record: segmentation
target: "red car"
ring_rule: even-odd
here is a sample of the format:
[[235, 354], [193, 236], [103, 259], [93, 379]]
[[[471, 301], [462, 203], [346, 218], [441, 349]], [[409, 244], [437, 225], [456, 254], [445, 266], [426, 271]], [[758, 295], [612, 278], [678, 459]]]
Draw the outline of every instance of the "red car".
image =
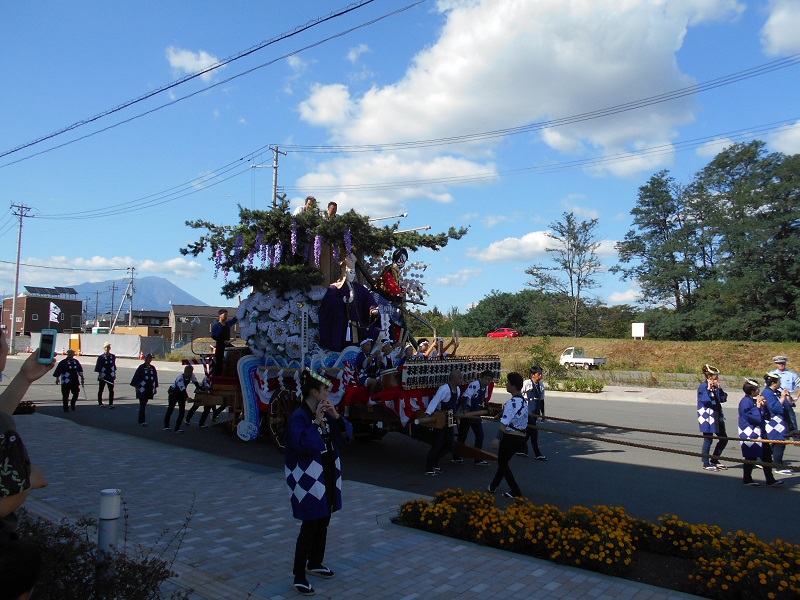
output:
[[520, 333], [514, 329], [508, 328], [499, 328], [494, 331], [489, 333], [488, 333], [486, 337], [493, 338], [510, 338], [519, 337]]

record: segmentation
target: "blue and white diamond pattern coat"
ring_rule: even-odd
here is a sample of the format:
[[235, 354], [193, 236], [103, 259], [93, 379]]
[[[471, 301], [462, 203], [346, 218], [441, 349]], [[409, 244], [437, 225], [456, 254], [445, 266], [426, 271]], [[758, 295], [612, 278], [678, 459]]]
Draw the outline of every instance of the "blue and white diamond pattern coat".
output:
[[785, 434], [789, 428], [789, 423], [786, 418], [786, 408], [776, 393], [772, 389], [768, 388], [761, 393], [767, 401], [767, 408], [769, 412], [769, 416], [765, 426], [766, 438], [772, 440], [785, 440]]
[[[338, 449], [341, 442], [352, 440], [352, 427], [344, 417], [330, 424], [331, 456], [327, 456], [326, 444], [319, 430], [313, 421], [313, 415], [307, 403], [303, 402], [290, 418], [287, 429], [285, 456], [285, 477], [291, 494], [290, 498], [294, 517], [305, 521], [325, 518], [342, 507], [342, 487], [341, 466]], [[330, 465], [331, 473], [326, 473], [325, 464]]]
[[762, 459], [763, 451], [762, 443], [750, 440], [762, 439], [763, 425], [765, 416], [757, 406], [752, 398], [745, 396], [740, 402], [738, 412], [739, 414], [738, 425], [739, 436], [741, 440], [741, 450], [744, 458], [750, 460]]
[[83, 370], [81, 364], [75, 358], [68, 358], [59, 362], [53, 374], [56, 378], [60, 377], [61, 385], [71, 387], [79, 383]]
[[719, 432], [719, 421], [724, 420], [722, 409], [722, 404], [727, 401], [727, 394], [721, 387], [717, 387], [713, 392], [708, 389], [708, 384], [704, 381], [699, 387], [697, 393], [697, 411], [699, 428], [701, 433], [706, 434], [715, 434]]

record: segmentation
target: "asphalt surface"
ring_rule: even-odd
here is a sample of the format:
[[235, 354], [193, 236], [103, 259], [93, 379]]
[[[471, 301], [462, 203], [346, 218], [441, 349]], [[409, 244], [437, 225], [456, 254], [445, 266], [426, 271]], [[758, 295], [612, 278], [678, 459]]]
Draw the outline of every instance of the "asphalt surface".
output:
[[[763, 509], [764, 503], [790, 506], [799, 499], [800, 475], [780, 476], [788, 483], [783, 489], [751, 488], [741, 485], [741, 466], [730, 462], [728, 471], [713, 473], [702, 471], [700, 458], [682, 455], [680, 451], [699, 452], [702, 440], [678, 435], [668, 436], [618, 429], [628, 427], [697, 435], [694, 391], [617, 387], [608, 387], [600, 395], [547, 392], [547, 413], [552, 417], [581, 420], [584, 424], [571, 424], [548, 420], [543, 424], [560, 432], [540, 432], [540, 446], [548, 461], [516, 457], [510, 463], [524, 494], [539, 504], [549, 503], [563, 509], [576, 505], [622, 505], [632, 516], [654, 520], [665, 514], [676, 514], [688, 522], [717, 524], [725, 531], [747, 530], [767, 540], [779, 538], [800, 544], [800, 529], [792, 519], [769, 519]], [[167, 387], [183, 369], [180, 364], [155, 362], [161, 383], [157, 397], [148, 407], [148, 428], [137, 425], [138, 404], [128, 383], [139, 361], [120, 359], [114, 411], [97, 406], [97, 383], [93, 369], [95, 357], [79, 357], [87, 373], [86, 401], [82, 397], [75, 412], [64, 413], [61, 408], [60, 391], [49, 374], [33, 385], [26, 398], [36, 401], [39, 412], [83, 425], [165, 444], [165, 461], [172, 445], [276, 469], [283, 469], [283, 455], [264, 437], [252, 442], [243, 442], [223, 423], [199, 430], [199, 413], [183, 434], [162, 431]], [[445, 470], [438, 478], [423, 475], [428, 445], [399, 433], [390, 433], [379, 441], [353, 443], [342, 451], [344, 479], [430, 496], [443, 489], [483, 490], [492, 478], [496, 466], [478, 467], [468, 459], [462, 464], [451, 464], [447, 456], [439, 465]], [[733, 390], [727, 411], [730, 434], [735, 435], [737, 393]], [[785, 458], [791, 466], [799, 466], [800, 447], [788, 447]], [[10, 357], [4, 376], [11, 378], [24, 357]], [[723, 456], [741, 458], [738, 442], [730, 442]], [[497, 424], [485, 423], [487, 443], [495, 435]], [[494, 400], [503, 400], [505, 392], [496, 392]]]

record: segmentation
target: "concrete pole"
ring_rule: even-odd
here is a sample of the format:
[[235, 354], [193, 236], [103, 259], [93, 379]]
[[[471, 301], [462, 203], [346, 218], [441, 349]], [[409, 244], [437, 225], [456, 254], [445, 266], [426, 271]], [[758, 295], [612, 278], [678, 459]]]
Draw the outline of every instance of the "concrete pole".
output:
[[100, 562], [104, 561], [104, 554], [113, 552], [119, 537], [119, 531], [121, 508], [121, 490], [117, 489], [106, 489], [101, 490], [99, 519], [98, 530], [98, 558]]

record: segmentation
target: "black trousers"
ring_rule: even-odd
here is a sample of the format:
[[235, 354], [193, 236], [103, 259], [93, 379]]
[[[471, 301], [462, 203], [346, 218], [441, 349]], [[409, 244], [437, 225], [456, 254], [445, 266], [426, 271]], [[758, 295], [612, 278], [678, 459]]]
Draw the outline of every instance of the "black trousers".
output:
[[148, 402], [150, 398], [149, 396], [139, 396], [137, 393], [137, 399], [139, 400], [139, 404], [138, 423], [141, 424], [146, 423], [145, 410]]
[[[462, 419], [458, 425], [457, 441], [463, 443], [466, 441], [469, 431], [472, 430], [475, 438], [474, 447], [478, 449], [482, 449], [484, 438], [484, 434], [482, 424], [480, 420], [473, 421], [466, 419]], [[460, 458], [454, 451], [453, 458]], [[479, 458], [474, 461], [478, 462]]]
[[224, 371], [225, 342], [217, 342], [215, 339], [216, 347], [215, 345], [214, 359], [212, 367], [212, 375], [222, 376]]
[[426, 470], [431, 470], [437, 466], [439, 460], [445, 455], [452, 450], [454, 443], [453, 428], [446, 426], [441, 429], [433, 429], [433, 443], [426, 459]]
[[[754, 468], [754, 464], [743, 463], [743, 483], [751, 483], [753, 480], [752, 475]], [[772, 463], [773, 457], [772, 448], [770, 444], [762, 444], [762, 461], [766, 463]], [[763, 466], [763, 469], [766, 481], [769, 484], [773, 483], [775, 480], [771, 467]]]
[[322, 519], [302, 521], [300, 532], [297, 538], [293, 571], [295, 581], [306, 581], [306, 567], [317, 568], [322, 566], [326, 548], [327, 532], [330, 521], [330, 516]]
[[521, 491], [510, 468], [509, 462], [516, 452], [522, 452], [526, 447], [525, 436], [505, 433], [501, 439], [499, 444], [498, 455], [498, 468], [490, 486], [495, 491], [504, 478], [509, 485], [512, 495], [517, 497], [521, 496]]
[[181, 428], [186, 410], [186, 397], [183, 395], [170, 394], [168, 397], [168, 408], [164, 420], [164, 427], [169, 428], [172, 414], [177, 403], [179, 408], [178, 417], [175, 426], [175, 431], [177, 431]]
[[103, 392], [106, 386], [108, 387], [108, 402], [109, 406], [113, 406], [114, 396], [114, 383], [108, 382], [104, 380], [100, 379], [99, 381], [98, 394], [98, 404], [102, 406], [102, 398]]
[[[213, 410], [213, 418], [216, 419], [225, 407], [221, 405], [215, 409], [210, 405], [206, 405], [200, 419], [200, 426], [204, 426], [209, 414]], [[189, 423], [200, 406], [200, 403], [195, 403], [188, 411], [186, 415], [186, 422]]]
[[[527, 441], [530, 440], [532, 448], [534, 452], [534, 456], [542, 456], [541, 452], [538, 445], [538, 440], [539, 430], [530, 426], [526, 431], [526, 442], [523, 451], [527, 455]], [[537, 420], [533, 420], [532, 424], [535, 425], [537, 424]]]
[[[77, 381], [61, 385], [63, 408], [66, 412], [70, 405], [74, 410], [80, 391], [80, 386]], [[72, 395], [72, 399], [70, 404], [69, 398], [70, 392]]]

